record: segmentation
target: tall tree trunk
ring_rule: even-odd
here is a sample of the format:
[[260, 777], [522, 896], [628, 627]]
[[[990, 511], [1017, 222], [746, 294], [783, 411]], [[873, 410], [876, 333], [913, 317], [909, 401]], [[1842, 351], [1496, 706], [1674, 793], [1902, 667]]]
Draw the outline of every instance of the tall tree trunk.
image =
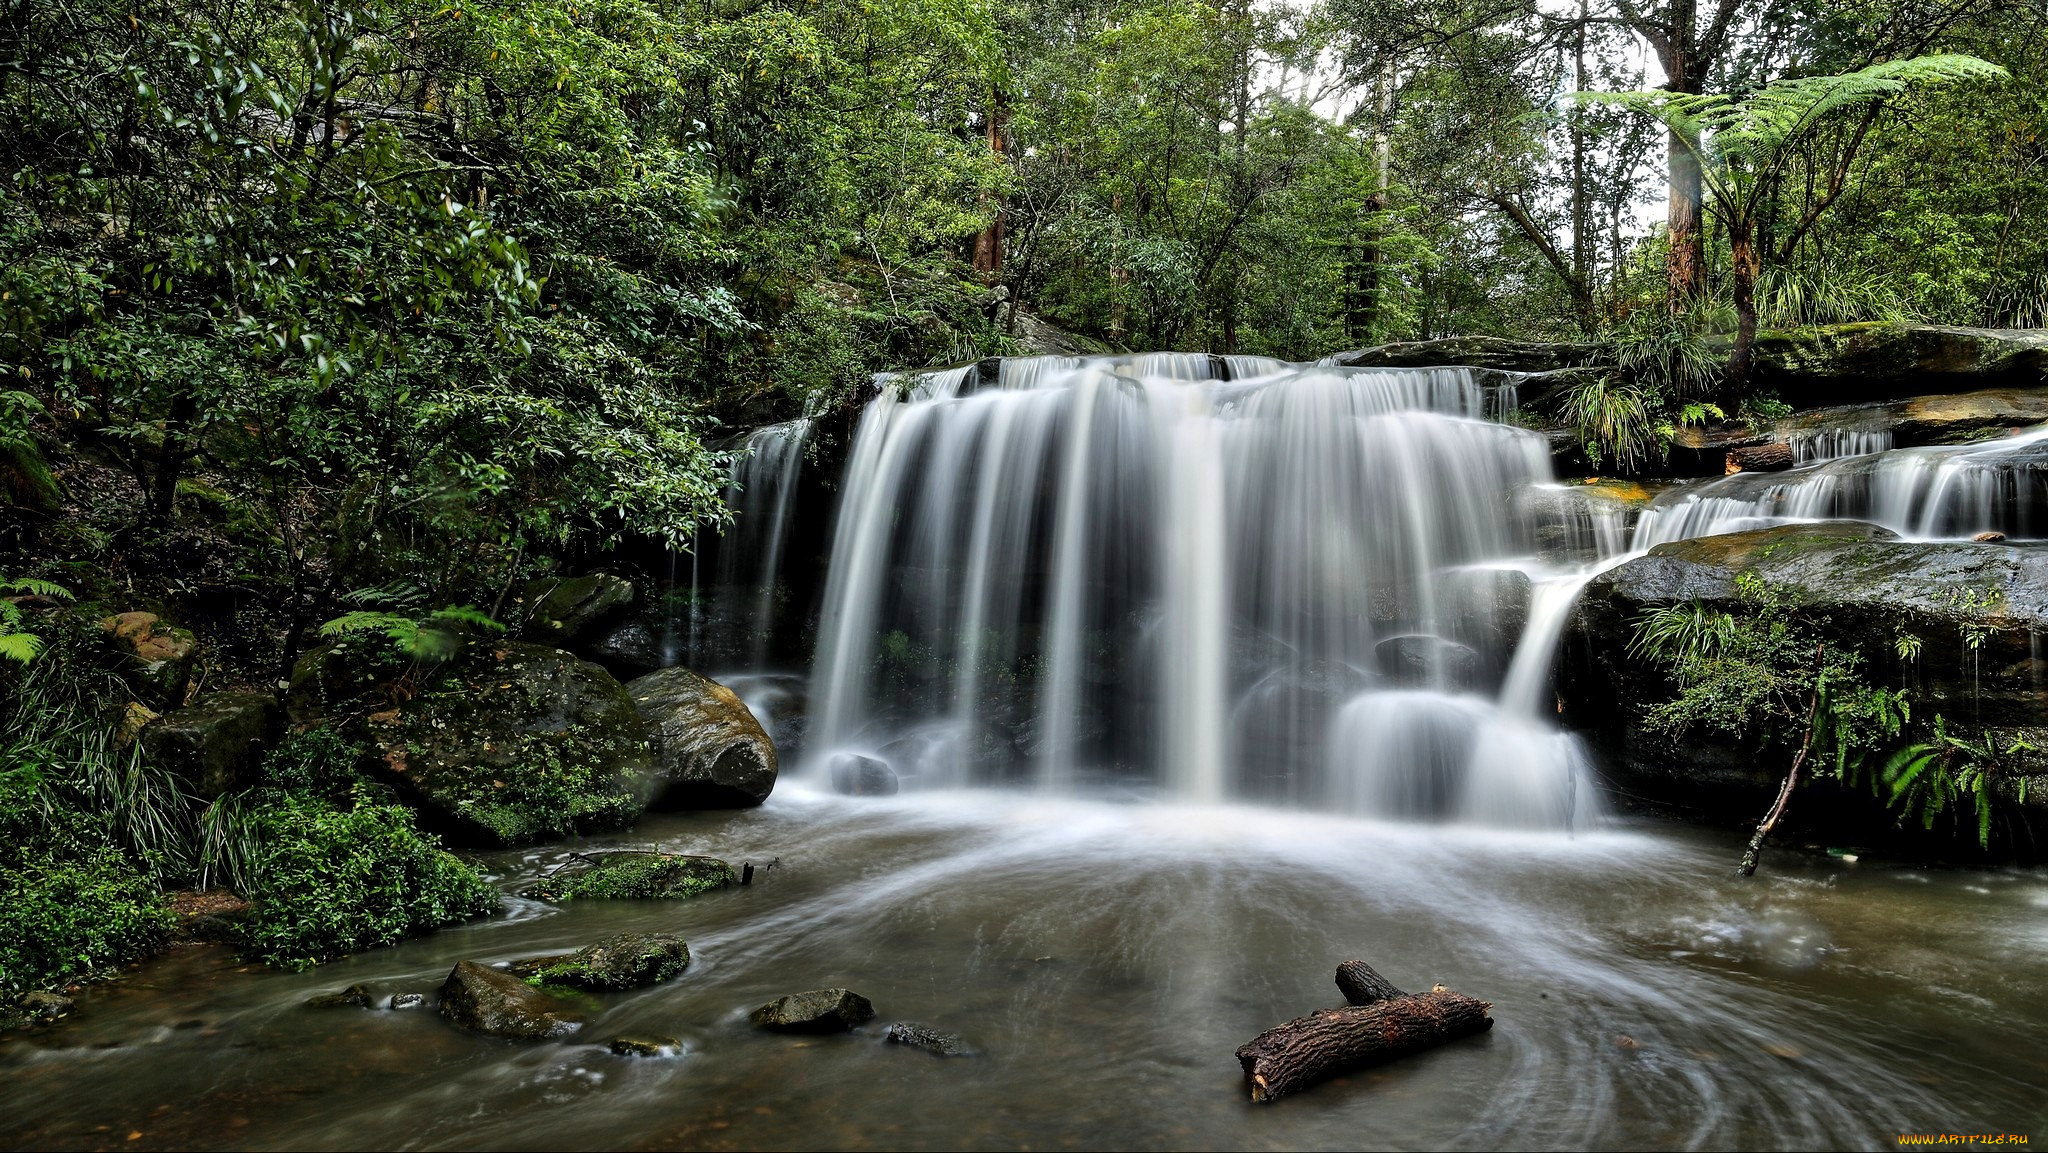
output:
[[181, 390], [174, 395], [164, 425], [163, 438], [159, 449], [148, 507], [148, 518], [155, 524], [167, 524], [171, 518], [174, 509], [177, 485], [184, 462], [189, 455], [184, 446], [189, 425], [197, 414], [196, 403], [189, 390]]
[[1748, 385], [1758, 321], [1754, 287], [1760, 274], [1760, 255], [1754, 239], [1755, 222], [1746, 218], [1729, 220], [1733, 290], [1738, 319], [1738, 328], [1729, 368], [1730, 399], [1739, 401]]
[[1390, 139], [1388, 130], [1393, 94], [1393, 67], [1391, 60], [1383, 65], [1375, 81], [1376, 124], [1373, 139], [1373, 188], [1364, 201], [1363, 235], [1355, 248], [1352, 275], [1353, 300], [1345, 319], [1352, 338], [1368, 344], [1377, 340], [1382, 326], [1384, 220], [1390, 184]]
[[1702, 224], [1702, 180], [1698, 159], [1691, 145], [1676, 131], [1669, 133], [1668, 146], [1669, 195], [1667, 213], [1667, 271], [1670, 308], [1680, 311], [1703, 294], [1705, 283], [1705, 239]]
[[[1592, 291], [1592, 259], [1593, 245], [1590, 196], [1586, 172], [1587, 144], [1584, 122], [1586, 106], [1575, 101], [1571, 110], [1572, 184], [1572, 263], [1577, 317], [1582, 333], [1590, 337], [1597, 325]], [[1587, 86], [1586, 33], [1589, 17], [1589, 0], [1580, 0], [1578, 24], [1576, 30], [1574, 83], [1576, 91], [1585, 91]]]
[[[976, 235], [973, 252], [973, 266], [985, 285], [993, 287], [1001, 280], [1006, 218], [1006, 207], [999, 198], [990, 197], [996, 202], [994, 216], [989, 225]], [[991, 152], [1000, 162], [1005, 156], [1006, 102], [1000, 90], [995, 90], [992, 96], [986, 119], [986, 139]]]

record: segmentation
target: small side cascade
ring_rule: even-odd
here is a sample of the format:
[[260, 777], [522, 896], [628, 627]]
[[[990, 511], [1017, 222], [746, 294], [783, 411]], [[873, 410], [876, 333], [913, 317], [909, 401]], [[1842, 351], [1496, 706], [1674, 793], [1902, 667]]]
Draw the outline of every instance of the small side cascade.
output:
[[1659, 496], [1638, 522], [1633, 546], [1641, 550], [1661, 543], [1797, 522], [1833, 519], [1869, 521], [1915, 540], [1965, 539], [1992, 531], [2014, 539], [2039, 539], [2048, 528], [2048, 427], [1996, 440], [1967, 445], [1895, 449], [1839, 458], [1785, 473], [1740, 473]]
[[757, 669], [765, 663], [773, 626], [778, 617], [775, 600], [794, 496], [811, 427], [810, 420], [800, 419], [757, 429], [745, 440], [743, 454], [737, 459], [724, 497], [735, 518], [734, 528], [720, 549], [720, 583], [728, 588], [746, 584], [753, 586], [751, 664]]
[[1894, 434], [1888, 429], [1827, 428], [1796, 433], [1788, 439], [1797, 465], [1805, 465], [1887, 451], [1894, 447]]

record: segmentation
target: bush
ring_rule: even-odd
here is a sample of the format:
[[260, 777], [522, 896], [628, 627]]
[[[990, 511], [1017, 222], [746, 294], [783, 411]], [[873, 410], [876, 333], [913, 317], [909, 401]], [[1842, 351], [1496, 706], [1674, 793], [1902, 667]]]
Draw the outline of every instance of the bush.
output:
[[152, 954], [164, 944], [175, 917], [152, 882], [111, 848], [103, 848], [80, 855], [9, 852], [0, 867], [0, 994], [50, 987]]
[[500, 902], [495, 890], [469, 867], [416, 829], [412, 814], [402, 807], [377, 802], [370, 788], [358, 788], [346, 805], [303, 793], [271, 790], [250, 811], [255, 847], [247, 895], [255, 904], [254, 916], [241, 931], [241, 943], [251, 958], [298, 969], [357, 950], [392, 944], [407, 937], [494, 911]]

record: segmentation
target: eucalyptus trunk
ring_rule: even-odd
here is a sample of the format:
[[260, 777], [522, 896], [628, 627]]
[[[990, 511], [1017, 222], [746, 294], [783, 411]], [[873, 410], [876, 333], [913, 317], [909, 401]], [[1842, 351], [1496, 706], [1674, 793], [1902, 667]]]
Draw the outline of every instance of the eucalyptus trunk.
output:
[[1755, 241], [1755, 221], [1746, 216], [1728, 221], [1732, 263], [1731, 278], [1738, 321], [1736, 338], [1729, 365], [1729, 387], [1732, 399], [1739, 399], [1748, 386], [1759, 319], [1754, 293], [1761, 269], [1760, 253]]

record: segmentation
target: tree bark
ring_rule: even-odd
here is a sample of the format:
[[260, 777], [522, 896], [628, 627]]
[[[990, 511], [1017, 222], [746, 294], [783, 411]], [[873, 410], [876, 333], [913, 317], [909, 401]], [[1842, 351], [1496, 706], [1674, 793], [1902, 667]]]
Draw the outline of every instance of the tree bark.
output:
[[1348, 1071], [1391, 1060], [1491, 1029], [1490, 1004], [1440, 987], [1421, 994], [1403, 994], [1362, 961], [1347, 961], [1338, 970], [1337, 983], [1351, 1004], [1342, 1008], [1320, 1010], [1259, 1034], [1236, 1051], [1254, 1102], [1269, 1102]]
[[1755, 288], [1760, 272], [1760, 256], [1754, 241], [1754, 222], [1746, 220], [1729, 220], [1733, 292], [1738, 321], [1736, 339], [1730, 358], [1728, 386], [1733, 400], [1739, 401], [1746, 389], [1751, 368], [1758, 323]]
[[[996, 198], [994, 216], [989, 225], [974, 237], [973, 266], [986, 286], [993, 287], [1001, 280], [1006, 230], [1006, 205]], [[986, 138], [989, 149], [999, 162], [1006, 158], [1006, 100], [999, 89], [992, 94], [986, 118]]]

